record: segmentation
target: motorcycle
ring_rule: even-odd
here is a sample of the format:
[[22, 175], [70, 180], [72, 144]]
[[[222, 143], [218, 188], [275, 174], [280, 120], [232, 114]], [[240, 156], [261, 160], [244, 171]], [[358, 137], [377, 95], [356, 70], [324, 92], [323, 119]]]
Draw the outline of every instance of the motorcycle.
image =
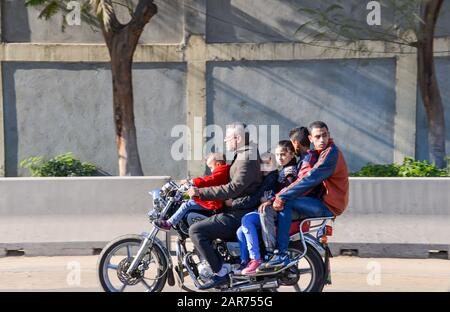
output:
[[[207, 261], [201, 258], [195, 247], [188, 248], [189, 226], [210, 216], [214, 213], [206, 210], [188, 212], [174, 228], [177, 234], [176, 251], [176, 264], [174, 265], [168, 248], [157, 236], [160, 229], [154, 226], [149, 233], [138, 235], [125, 235], [117, 238], [107, 244], [100, 254], [97, 266], [100, 283], [105, 292], [119, 292], [133, 290], [152, 292], [161, 292], [167, 282], [169, 286], [175, 286], [175, 277], [179, 287], [186, 291], [197, 291], [200, 286], [209, 281], [213, 273]], [[250, 275], [241, 275], [237, 269], [240, 263], [240, 250], [238, 241], [223, 241], [218, 239], [213, 242], [213, 247], [222, 258], [230, 273], [228, 283], [212, 290], [230, 292], [259, 291], [276, 291], [291, 287], [298, 292], [321, 292], [326, 284], [331, 284], [330, 267], [331, 253], [327, 243], [327, 238], [332, 235], [332, 226], [328, 224], [334, 221], [334, 217], [324, 217], [322, 218], [303, 218], [292, 222], [288, 252], [291, 260], [288, 265], [274, 272], [260, 272]], [[174, 181], [170, 180], [159, 189], [149, 192], [153, 198], [153, 206], [148, 215], [150, 223], [159, 218], [169, 218], [188, 198], [185, 194], [190, 184], [179, 185]]]

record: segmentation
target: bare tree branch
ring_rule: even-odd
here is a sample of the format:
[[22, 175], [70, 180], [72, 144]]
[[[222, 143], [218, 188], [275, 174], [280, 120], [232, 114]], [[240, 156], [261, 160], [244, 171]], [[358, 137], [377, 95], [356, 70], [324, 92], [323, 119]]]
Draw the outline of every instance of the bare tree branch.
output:
[[134, 17], [132, 21], [131, 22], [131, 26], [135, 31], [138, 30], [142, 30], [144, 27], [149, 21], [158, 11], [157, 7], [153, 2], [153, 0], [139, 0], [139, 1], [134, 12]]

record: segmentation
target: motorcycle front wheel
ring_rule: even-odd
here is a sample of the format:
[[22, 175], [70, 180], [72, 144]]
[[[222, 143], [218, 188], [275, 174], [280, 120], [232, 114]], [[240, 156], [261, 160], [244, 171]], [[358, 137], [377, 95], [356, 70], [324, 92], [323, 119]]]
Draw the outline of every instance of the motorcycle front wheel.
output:
[[152, 292], [161, 292], [167, 280], [168, 265], [164, 253], [156, 243], [148, 250], [135, 272], [129, 275], [126, 272], [137, 253], [143, 241], [142, 237], [135, 235], [126, 235], [117, 238], [106, 245], [100, 254], [97, 266], [99, 281], [104, 291], [109, 292], [139, 291]]

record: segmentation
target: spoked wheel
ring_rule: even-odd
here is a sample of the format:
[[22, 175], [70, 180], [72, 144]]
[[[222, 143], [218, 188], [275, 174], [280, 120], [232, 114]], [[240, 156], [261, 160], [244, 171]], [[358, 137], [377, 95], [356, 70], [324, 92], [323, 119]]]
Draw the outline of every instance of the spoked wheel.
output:
[[98, 271], [100, 283], [105, 292], [111, 292], [136, 291], [159, 292], [163, 289], [166, 281], [168, 265], [163, 252], [158, 245], [154, 245], [145, 255], [135, 272], [128, 274], [126, 273], [129, 267], [137, 253], [142, 243], [142, 237], [135, 235], [127, 235], [118, 238], [111, 242], [102, 250], [98, 263]]
[[[298, 265], [287, 269], [283, 276], [280, 279], [281, 286], [279, 290], [282, 291], [292, 291], [292, 287], [297, 292], [322, 292], [324, 285], [324, 266], [322, 258], [318, 252], [314, 248], [309, 247], [304, 257], [298, 261]], [[295, 258], [303, 253], [303, 246], [298, 242], [292, 242], [289, 246], [288, 252], [291, 259]]]

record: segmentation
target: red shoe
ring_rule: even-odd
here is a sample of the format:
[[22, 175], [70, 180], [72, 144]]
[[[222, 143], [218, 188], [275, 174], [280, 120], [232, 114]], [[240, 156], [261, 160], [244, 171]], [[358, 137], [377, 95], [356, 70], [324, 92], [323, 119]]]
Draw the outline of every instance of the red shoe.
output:
[[262, 260], [256, 260], [252, 259], [244, 269], [243, 269], [241, 273], [242, 275], [246, 275], [255, 274], [256, 273], [256, 269], [262, 264]]

